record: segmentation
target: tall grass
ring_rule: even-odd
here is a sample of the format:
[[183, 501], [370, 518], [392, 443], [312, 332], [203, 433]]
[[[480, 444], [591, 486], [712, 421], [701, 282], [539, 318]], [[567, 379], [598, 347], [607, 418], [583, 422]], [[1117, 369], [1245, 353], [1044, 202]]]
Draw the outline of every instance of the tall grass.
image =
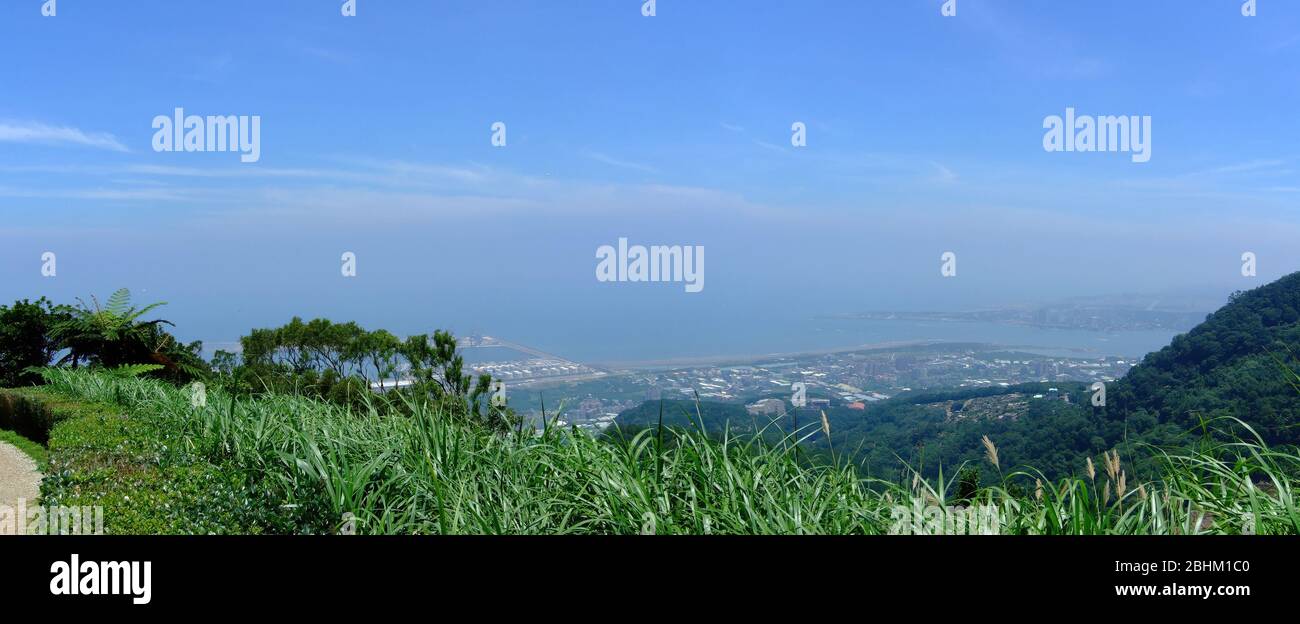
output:
[[998, 532], [1017, 534], [1097, 534], [1298, 533], [1300, 524], [1294, 495], [1300, 456], [1248, 440], [1180, 455], [1160, 454], [1166, 469], [1160, 481], [1129, 483], [1117, 456], [1106, 456], [1103, 472], [1081, 465], [1082, 474], [1053, 482], [1027, 471], [1001, 475], [994, 440], [985, 445], [999, 479], [958, 501], [954, 478], [926, 480], [914, 471], [901, 483], [864, 478], [852, 465], [811, 465], [788, 445], [767, 443], [759, 436], [713, 438], [698, 430], [650, 429], [614, 442], [561, 426], [503, 435], [480, 430], [431, 407], [412, 402], [409, 417], [382, 416], [375, 409], [354, 411], [300, 397], [279, 395], [237, 400], [219, 391], [210, 391], [204, 407], [193, 407], [188, 391], [150, 380], [124, 379], [73, 370], [50, 370], [46, 375], [51, 388], [77, 399], [120, 404], [132, 419], [150, 419], [167, 437], [166, 448], [235, 469], [291, 520], [286, 530], [307, 533], [339, 532], [350, 513], [358, 533], [479, 534], [881, 534], [898, 530], [898, 510], [979, 507], [996, 513]]

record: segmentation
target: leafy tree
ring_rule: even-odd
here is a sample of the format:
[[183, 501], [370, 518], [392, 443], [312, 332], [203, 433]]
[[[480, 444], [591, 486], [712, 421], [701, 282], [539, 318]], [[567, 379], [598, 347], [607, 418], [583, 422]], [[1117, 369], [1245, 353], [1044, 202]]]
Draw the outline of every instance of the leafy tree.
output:
[[37, 383], [40, 379], [36, 373], [26, 370], [32, 367], [41, 367], [49, 365], [60, 350], [59, 342], [53, 334], [55, 326], [70, 319], [70, 310], [64, 306], [56, 306], [43, 297], [33, 302], [25, 299], [17, 301], [11, 306], [0, 306], [0, 386], [16, 386]]
[[[243, 364], [235, 364], [233, 355], [222, 354], [210, 365], [221, 373], [220, 381], [236, 392], [259, 393], [264, 391], [302, 393], [356, 408], [402, 413], [407, 407], [400, 397], [442, 403], [450, 413], [461, 414], [476, 423], [504, 433], [519, 422], [512, 410], [487, 404], [492, 380], [488, 374], [475, 377], [467, 372], [455, 340], [449, 332], [437, 331], [433, 336], [417, 335], [402, 340], [386, 330], [368, 331], [353, 322], [336, 323], [324, 318], [305, 321], [297, 317], [279, 328], [255, 329], [241, 339]], [[400, 389], [388, 388], [388, 381], [401, 373], [410, 377], [413, 383]]]
[[399, 371], [402, 342], [394, 335], [386, 330], [381, 329], [365, 333], [354, 347], [356, 359], [366, 365], [362, 367], [362, 375], [369, 379], [368, 372], [373, 370], [374, 376], [374, 382], [378, 384], [380, 391], [386, 390], [387, 380], [397, 375]]
[[209, 367], [217, 374], [226, 377], [233, 376], [238, 365], [239, 359], [237, 354], [223, 350], [217, 350], [214, 354]]
[[448, 331], [436, 330], [432, 340], [424, 334], [408, 337], [400, 349], [410, 368], [410, 373], [415, 381], [413, 390], [418, 393], [427, 393], [436, 400], [464, 404], [474, 416], [492, 428], [503, 431], [509, 430], [513, 423], [510, 418], [504, 418], [500, 412], [489, 408], [486, 415], [480, 400], [489, 394], [492, 379], [488, 374], [479, 375], [477, 379], [465, 373], [463, 357], [457, 353], [457, 345], [454, 338]]

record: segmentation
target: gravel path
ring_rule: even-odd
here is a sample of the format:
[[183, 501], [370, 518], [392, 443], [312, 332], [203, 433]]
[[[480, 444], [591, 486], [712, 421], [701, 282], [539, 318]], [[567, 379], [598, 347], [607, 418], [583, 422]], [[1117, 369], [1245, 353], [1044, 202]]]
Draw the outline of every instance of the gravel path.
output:
[[38, 495], [41, 476], [33, 460], [13, 445], [0, 441], [0, 509], [7, 505], [9, 509], [16, 509], [18, 498], [27, 499], [27, 507], [35, 507]]

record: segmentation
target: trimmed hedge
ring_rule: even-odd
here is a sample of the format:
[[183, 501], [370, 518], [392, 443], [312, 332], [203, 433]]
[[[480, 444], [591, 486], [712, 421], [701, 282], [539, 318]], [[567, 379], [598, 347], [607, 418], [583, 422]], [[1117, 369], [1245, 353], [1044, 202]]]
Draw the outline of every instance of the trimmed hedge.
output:
[[25, 438], [43, 444], [48, 444], [50, 433], [59, 419], [71, 416], [77, 407], [71, 402], [57, 398], [38, 386], [18, 389], [0, 389], [0, 429], [13, 431]]

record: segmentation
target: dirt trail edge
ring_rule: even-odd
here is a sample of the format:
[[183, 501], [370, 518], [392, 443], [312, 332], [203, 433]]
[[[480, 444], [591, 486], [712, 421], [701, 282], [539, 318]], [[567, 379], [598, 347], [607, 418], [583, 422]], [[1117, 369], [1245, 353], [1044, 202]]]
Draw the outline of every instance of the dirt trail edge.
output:
[[[42, 476], [37, 469], [36, 463], [27, 455], [11, 444], [0, 442], [0, 513], [8, 509], [12, 515], [17, 508], [19, 499], [26, 499], [26, 506], [33, 509], [36, 505]], [[6, 531], [5, 527], [0, 527], [0, 532]]]

